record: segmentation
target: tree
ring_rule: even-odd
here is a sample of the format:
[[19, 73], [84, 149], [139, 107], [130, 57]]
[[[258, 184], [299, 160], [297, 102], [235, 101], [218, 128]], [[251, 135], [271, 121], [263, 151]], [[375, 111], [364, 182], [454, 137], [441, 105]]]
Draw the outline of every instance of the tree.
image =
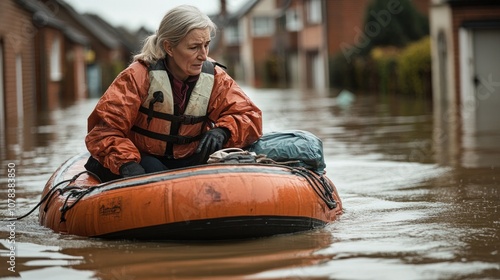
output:
[[362, 54], [368, 54], [375, 46], [391, 46], [404, 47], [409, 43], [417, 40], [429, 34], [429, 25], [428, 18], [420, 13], [413, 5], [410, 0], [373, 0], [367, 8], [365, 15], [363, 34], [367, 40], [367, 44], [361, 49]]

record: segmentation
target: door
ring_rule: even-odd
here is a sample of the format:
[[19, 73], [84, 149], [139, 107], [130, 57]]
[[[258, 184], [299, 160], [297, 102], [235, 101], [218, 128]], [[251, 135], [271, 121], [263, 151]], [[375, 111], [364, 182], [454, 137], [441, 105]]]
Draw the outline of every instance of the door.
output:
[[477, 113], [476, 111], [476, 130], [478, 133], [490, 131], [496, 131], [500, 130], [500, 56], [500, 29], [478, 29], [473, 31], [473, 63], [474, 75], [473, 80], [475, 91]]
[[500, 57], [499, 53], [500, 41], [500, 28], [496, 27], [489, 28], [462, 28], [460, 32], [461, 72], [461, 105], [462, 125], [462, 149], [461, 164], [466, 167], [483, 167], [500, 166], [500, 66]]
[[101, 89], [101, 70], [98, 64], [87, 65], [87, 80], [89, 96], [91, 98], [97, 98], [101, 97], [103, 93]]

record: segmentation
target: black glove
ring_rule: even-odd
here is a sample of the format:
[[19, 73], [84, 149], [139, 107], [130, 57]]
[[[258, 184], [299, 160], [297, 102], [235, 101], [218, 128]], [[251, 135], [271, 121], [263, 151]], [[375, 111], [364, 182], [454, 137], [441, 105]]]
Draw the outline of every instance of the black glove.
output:
[[125, 177], [129, 177], [134, 176], [141, 175], [146, 173], [144, 169], [139, 163], [133, 162], [128, 162], [124, 164], [119, 168], [120, 175], [125, 178]]
[[195, 152], [200, 154], [200, 163], [206, 163], [210, 155], [218, 150], [222, 149], [223, 145], [228, 141], [230, 134], [229, 130], [226, 128], [213, 128], [205, 133], [200, 141], [198, 148]]

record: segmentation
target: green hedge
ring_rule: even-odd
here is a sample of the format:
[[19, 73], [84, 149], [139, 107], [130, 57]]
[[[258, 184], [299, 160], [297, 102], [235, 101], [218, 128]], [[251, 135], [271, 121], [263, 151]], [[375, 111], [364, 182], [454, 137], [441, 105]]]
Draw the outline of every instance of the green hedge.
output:
[[400, 55], [397, 61], [397, 66], [399, 90], [406, 93], [420, 95], [428, 94], [431, 89], [431, 64], [430, 41], [430, 37], [426, 37], [407, 46]]
[[382, 93], [396, 93], [416, 95], [431, 95], [431, 67], [430, 38], [426, 37], [411, 44], [404, 48], [390, 47], [376, 47], [371, 50], [369, 54], [365, 56], [359, 55], [354, 55], [349, 58], [349, 62], [341, 52], [330, 59], [330, 82], [333, 87], [355, 90], [359, 90], [376, 91]]
[[374, 70], [373, 76], [377, 82], [373, 83], [377, 86], [374, 88], [382, 93], [385, 93], [397, 91], [397, 81], [394, 77], [397, 75], [396, 68], [398, 57], [401, 51], [398, 47], [375, 47], [370, 53], [370, 58], [373, 62], [374, 68], [371, 70]]

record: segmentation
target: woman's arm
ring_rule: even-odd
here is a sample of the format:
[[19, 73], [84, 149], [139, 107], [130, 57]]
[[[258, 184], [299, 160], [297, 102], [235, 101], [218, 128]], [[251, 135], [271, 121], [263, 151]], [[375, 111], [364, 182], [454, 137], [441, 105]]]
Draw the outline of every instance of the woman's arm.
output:
[[119, 174], [119, 168], [124, 164], [128, 162], [140, 162], [140, 154], [136, 147], [128, 137], [131, 128], [134, 124], [142, 101], [142, 97], [147, 94], [148, 84], [144, 82], [147, 81], [147, 68], [143, 65], [136, 62], [120, 73], [106, 91], [97, 104], [94, 110], [88, 118], [88, 133], [85, 139], [86, 145], [91, 155], [107, 168], [109, 168], [114, 174]]

